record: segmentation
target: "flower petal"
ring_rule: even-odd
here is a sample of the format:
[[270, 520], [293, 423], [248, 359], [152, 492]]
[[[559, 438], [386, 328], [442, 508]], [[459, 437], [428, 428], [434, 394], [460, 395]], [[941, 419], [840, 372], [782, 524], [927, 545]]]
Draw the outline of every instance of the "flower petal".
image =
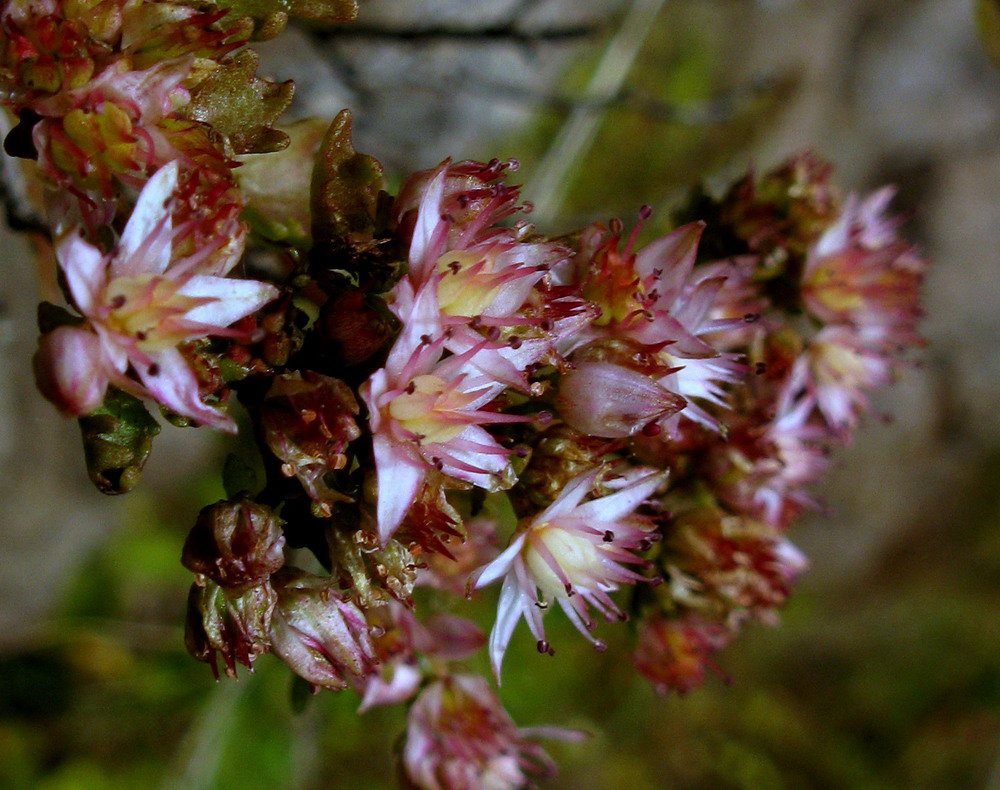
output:
[[144, 385], [155, 400], [178, 414], [226, 432], [237, 433], [236, 422], [227, 414], [206, 405], [200, 398], [198, 381], [193, 371], [181, 353], [175, 347], [149, 355], [154, 360], [152, 365], [134, 365]]
[[398, 528], [416, 498], [426, 473], [426, 468], [412, 459], [407, 452], [399, 447], [385, 436], [376, 434], [373, 438], [373, 445], [378, 481], [378, 495], [377, 514], [379, 537], [381, 543], [384, 547]]
[[186, 319], [197, 323], [224, 328], [255, 312], [277, 297], [280, 292], [274, 285], [257, 281], [201, 275], [194, 275], [180, 289], [178, 293], [184, 296], [214, 299], [209, 303], [196, 307], [185, 314]]

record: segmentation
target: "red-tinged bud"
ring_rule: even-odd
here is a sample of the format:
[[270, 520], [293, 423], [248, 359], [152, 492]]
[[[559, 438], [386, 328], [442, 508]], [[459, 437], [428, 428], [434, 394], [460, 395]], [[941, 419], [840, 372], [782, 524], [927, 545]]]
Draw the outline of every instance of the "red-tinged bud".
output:
[[315, 686], [339, 691], [347, 687], [346, 676], [366, 677], [376, 669], [377, 661], [365, 616], [355, 604], [340, 597], [335, 579], [319, 577], [296, 569], [285, 569], [274, 578], [279, 600], [271, 625], [271, 642], [274, 652], [298, 675]]
[[267, 506], [255, 503], [246, 494], [229, 501], [221, 501], [202, 509], [183, 547], [182, 562], [192, 572], [206, 576], [219, 585], [234, 593], [264, 584], [284, 563], [283, 549], [285, 542], [281, 529], [281, 521]]
[[682, 410], [687, 402], [684, 398], [668, 390], [647, 375], [616, 364], [594, 361], [584, 361], [560, 379], [556, 402], [561, 415], [569, 425], [584, 433], [604, 438], [625, 438], [637, 433], [650, 423], [670, 416]]
[[695, 615], [689, 615], [679, 618], [666, 618], [659, 615], [653, 615], [643, 620], [639, 627], [638, 641], [633, 658], [636, 668], [651, 683], [659, 694], [664, 695], [673, 690], [682, 696], [703, 685], [707, 669], [727, 679], [711, 658], [712, 654], [726, 645], [732, 638], [732, 633], [723, 626]]
[[239, 593], [228, 591], [204, 577], [198, 577], [190, 589], [185, 632], [185, 645], [193, 657], [210, 665], [214, 675], [218, 678], [217, 655], [222, 655], [225, 675], [236, 678], [236, 663], [242, 664], [252, 671], [252, 665], [257, 656], [268, 651], [270, 646], [269, 633], [277, 596], [269, 584], [264, 584]]
[[360, 436], [361, 432], [354, 418], [360, 409], [351, 389], [340, 380], [308, 371], [301, 373], [296, 371], [276, 377], [264, 401], [261, 412], [261, 422], [267, 446], [282, 462], [282, 473], [289, 477], [297, 477], [313, 501], [318, 516], [329, 516], [330, 504], [351, 500], [344, 494], [331, 488], [324, 479], [328, 473], [344, 468], [348, 462], [345, 452], [349, 443]]

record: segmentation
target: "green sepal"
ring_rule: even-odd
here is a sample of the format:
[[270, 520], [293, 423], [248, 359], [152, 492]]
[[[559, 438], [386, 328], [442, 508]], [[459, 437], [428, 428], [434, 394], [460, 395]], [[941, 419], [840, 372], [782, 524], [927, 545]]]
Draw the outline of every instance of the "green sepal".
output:
[[138, 483], [142, 469], [150, 454], [153, 437], [160, 432], [160, 426], [138, 398], [115, 388], [109, 388], [102, 406], [89, 415], [79, 419], [89, 477], [101, 492], [109, 495], [127, 493]]
[[312, 231], [315, 245], [320, 245], [349, 237], [370, 237], [375, 226], [380, 194], [386, 186], [382, 165], [373, 157], [355, 152], [351, 139], [353, 120], [350, 111], [345, 109], [339, 113], [330, 126], [323, 141], [313, 170], [311, 188]]
[[232, 154], [265, 153], [281, 150], [288, 146], [288, 135], [272, 127], [291, 101], [295, 89], [292, 80], [276, 83], [255, 76], [260, 59], [255, 51], [247, 49], [222, 63], [193, 89], [188, 114], [193, 119], [210, 125], [213, 131], [227, 139]]

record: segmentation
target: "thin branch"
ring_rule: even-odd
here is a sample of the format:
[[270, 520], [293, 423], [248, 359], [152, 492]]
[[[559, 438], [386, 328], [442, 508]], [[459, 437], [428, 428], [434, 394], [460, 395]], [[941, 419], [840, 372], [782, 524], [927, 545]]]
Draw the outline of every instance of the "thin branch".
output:
[[173, 769], [166, 776], [161, 786], [163, 790], [211, 790], [217, 786], [215, 780], [239, 700], [249, 686], [250, 678], [244, 677], [242, 681], [222, 680], [211, 690], [207, 701], [186, 734], [178, 749]]
[[544, 225], [558, 215], [565, 201], [569, 175], [575, 163], [590, 150], [600, 125], [605, 107], [622, 93], [626, 78], [666, 0], [634, 0], [614, 37], [610, 41], [584, 93], [584, 102], [571, 113], [538, 166], [533, 178], [523, 191], [537, 207], [532, 220]]
[[602, 29], [596, 25], [582, 25], [524, 30], [512, 24], [468, 28], [447, 26], [431, 26], [415, 28], [395, 28], [358, 24], [350, 24], [327, 29], [310, 29], [309, 34], [317, 40], [326, 41], [338, 39], [375, 39], [422, 43], [434, 41], [504, 42], [530, 44], [553, 42], [572, 41], [596, 35]]

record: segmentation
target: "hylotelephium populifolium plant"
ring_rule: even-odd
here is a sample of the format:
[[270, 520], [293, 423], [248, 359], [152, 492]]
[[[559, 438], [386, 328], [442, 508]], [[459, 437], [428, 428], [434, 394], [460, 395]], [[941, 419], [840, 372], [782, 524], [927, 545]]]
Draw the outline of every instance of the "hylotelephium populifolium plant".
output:
[[[635, 668], [660, 691], [690, 692], [715, 668], [713, 656], [749, 621], [773, 621], [807, 561], [784, 534], [800, 513], [816, 504], [808, 490], [826, 471], [830, 449], [850, 441], [874, 390], [891, 382], [917, 335], [923, 262], [887, 210], [893, 191], [842, 198], [830, 183], [830, 166], [806, 153], [763, 175], [749, 174], [720, 197], [695, 192], [674, 231], [640, 248], [637, 240], [647, 207], [630, 229], [617, 220], [553, 239], [527, 222], [518, 187], [507, 183], [516, 161], [446, 162], [408, 177], [395, 196], [388, 194], [379, 162], [352, 149], [350, 115], [275, 128], [293, 87], [258, 78], [251, 41], [279, 34], [290, 12], [331, 23], [354, 18], [354, 2], [181, 4], [148, 0], [6, 0], [0, 14], [4, 106], [18, 119], [4, 142], [9, 155], [34, 161], [45, 226], [65, 305], [42, 304], [35, 370], [39, 389], [61, 412], [80, 419], [91, 477], [104, 492], [121, 493], [135, 486], [159, 426], [147, 404], [172, 423], [237, 432], [234, 404], [260, 453], [263, 481], [234, 459], [227, 464], [228, 499], [204, 508], [183, 547], [183, 564], [194, 573], [185, 637], [191, 655], [230, 676], [270, 651], [315, 689], [356, 690], [362, 706], [409, 704], [400, 775], [405, 786], [430, 790], [521, 787], [554, 769], [536, 737], [578, 737], [560, 728], [517, 729], [487, 681], [458, 664], [486, 645], [497, 684], [509, 641], [523, 618], [542, 654], [554, 654], [544, 623], [554, 603], [597, 650], [606, 649], [596, 622], [632, 620]], [[496, 585], [500, 597], [489, 637], [447, 604]], [[326, 573], [311, 573], [285, 563], [291, 546], [312, 552]], [[417, 587], [435, 588], [437, 611], [416, 610]]]

